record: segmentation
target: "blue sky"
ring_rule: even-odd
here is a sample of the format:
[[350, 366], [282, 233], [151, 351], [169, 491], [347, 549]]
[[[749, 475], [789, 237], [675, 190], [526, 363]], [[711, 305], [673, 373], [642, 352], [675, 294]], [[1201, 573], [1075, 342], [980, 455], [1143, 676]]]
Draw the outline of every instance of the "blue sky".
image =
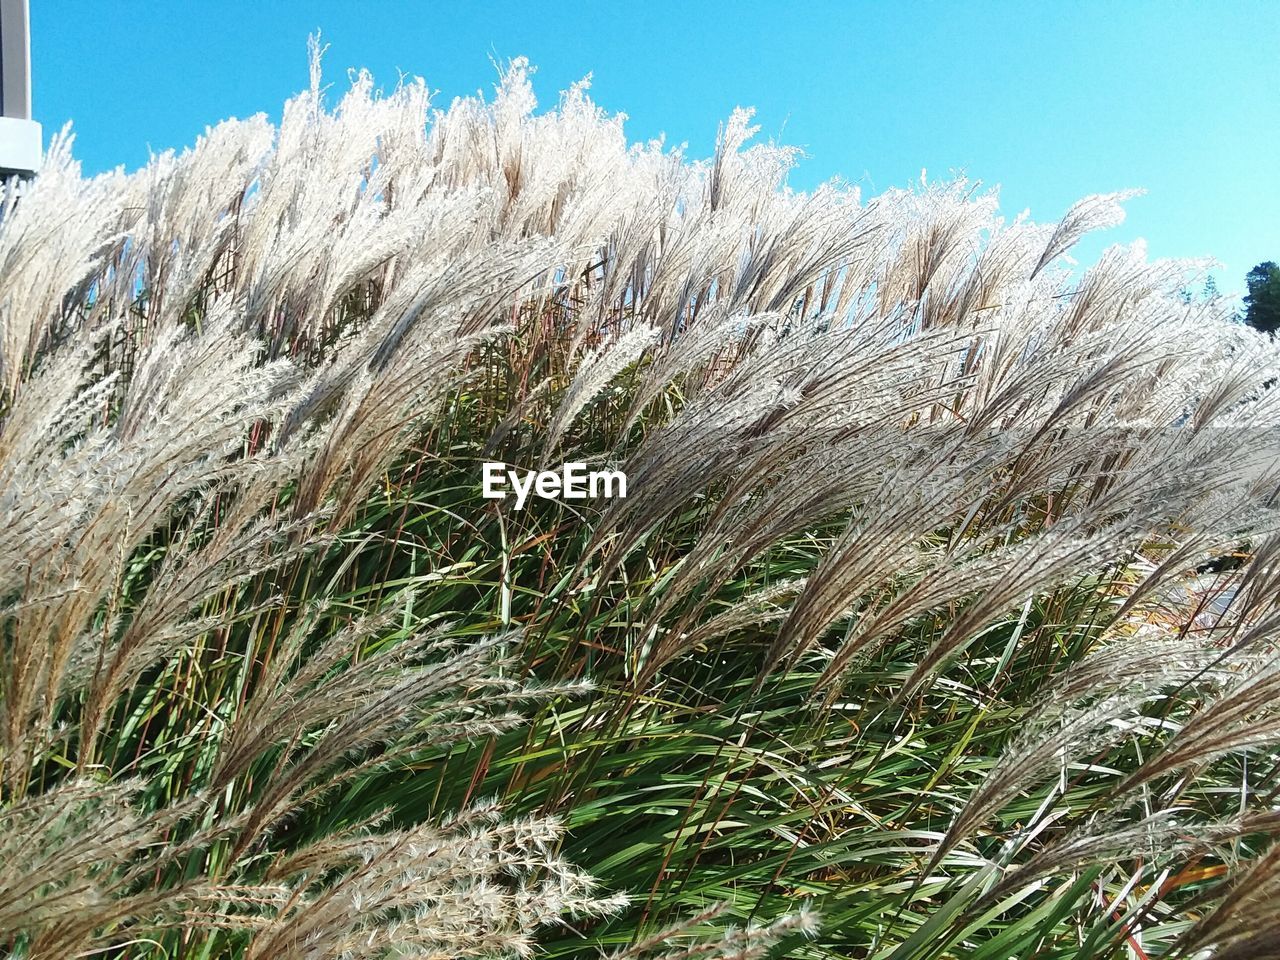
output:
[[711, 151], [717, 125], [736, 105], [755, 106], [762, 136], [798, 146], [807, 154], [790, 182], [801, 190], [838, 175], [872, 193], [916, 180], [924, 167], [932, 180], [961, 172], [1001, 189], [1001, 206], [1010, 216], [1028, 207], [1034, 219], [1051, 221], [1084, 194], [1141, 186], [1149, 194], [1129, 202], [1127, 224], [1084, 243], [1076, 256], [1091, 260], [1105, 245], [1145, 237], [1152, 256], [1214, 256], [1225, 264], [1214, 272], [1223, 291], [1244, 289], [1243, 274], [1261, 259], [1280, 260], [1280, 0], [1186, 3], [1171, 2], [765, 3], [544, 3], [243, 0], [31, 0], [35, 115], [49, 134], [71, 119], [77, 132], [76, 152], [87, 172], [142, 165], [151, 150], [182, 147], [217, 119], [263, 112], [276, 118], [282, 101], [307, 83], [306, 36], [319, 27], [328, 46], [326, 78], [341, 87], [349, 67], [368, 67], [382, 86], [393, 87], [400, 73], [424, 76], [443, 107], [453, 96], [491, 90], [496, 75], [492, 61], [525, 54], [537, 68], [534, 87], [543, 105], [553, 105], [559, 90], [590, 73], [594, 100], [626, 115], [631, 138], [665, 137], [700, 157]]

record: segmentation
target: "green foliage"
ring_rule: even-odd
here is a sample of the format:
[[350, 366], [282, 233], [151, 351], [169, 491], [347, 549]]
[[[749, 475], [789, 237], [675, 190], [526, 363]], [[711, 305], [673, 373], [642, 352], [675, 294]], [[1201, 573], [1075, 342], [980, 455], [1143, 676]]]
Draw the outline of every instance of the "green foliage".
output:
[[1246, 278], [1248, 292], [1245, 298], [1246, 311], [1245, 322], [1250, 326], [1263, 333], [1273, 333], [1280, 329], [1280, 267], [1273, 262], [1268, 261], [1259, 264], [1250, 271]]

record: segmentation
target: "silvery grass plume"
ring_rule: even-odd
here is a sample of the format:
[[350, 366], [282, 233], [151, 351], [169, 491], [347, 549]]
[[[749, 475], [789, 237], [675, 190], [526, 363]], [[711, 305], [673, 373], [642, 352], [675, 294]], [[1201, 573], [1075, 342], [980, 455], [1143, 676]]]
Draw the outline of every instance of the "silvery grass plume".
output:
[[[1280, 395], [1280, 352], [1214, 301], [1186, 303], [1177, 291], [1206, 264], [1148, 260], [1141, 245], [1113, 248], [1077, 275], [1062, 258], [1085, 231], [1118, 223], [1123, 194], [1085, 198], [1056, 225], [1000, 218], [995, 195], [970, 182], [920, 184], [869, 199], [836, 182], [805, 195], [785, 186], [794, 150], [751, 143], [750, 113], [734, 112], [705, 163], [655, 143], [632, 145], [578, 84], [539, 115], [523, 60], [506, 69], [495, 96], [435, 109], [419, 80], [380, 95], [363, 72], [330, 110], [314, 50], [312, 82], [273, 126], [261, 117], [213, 126], [188, 152], [157, 156], [138, 173], [82, 178], [62, 134], [30, 189], [6, 192], [0, 228], [0, 947], [11, 956], [440, 957], [530, 953], [545, 930], [569, 924], [583, 951], [624, 905], [560, 853], [565, 826], [613, 809], [598, 780], [579, 782], [570, 758], [629, 752], [653, 709], [747, 720], [712, 753], [758, 752], [739, 777], [775, 768], [790, 736], [830, 755], [795, 765], [786, 784], [851, 769], [766, 830], [699, 803], [725, 776], [687, 751], [698, 792], [641, 880], [652, 889], [621, 955], [754, 957], [816, 927], [801, 898], [837, 870], [813, 849], [857, 842], [859, 824], [903, 833], [843, 879], [865, 901], [820, 949], [903, 959], [1009, 942], [980, 936], [989, 917], [1042, 909], [1025, 891], [1127, 857], [1144, 863], [1096, 878], [1108, 908], [1054, 942], [1176, 944], [1180, 909], [1201, 911], [1187, 948], [1241, 942], [1258, 912], [1236, 884], [1275, 872], [1254, 841], [1267, 833], [1275, 743]], [[621, 465], [630, 496], [573, 510], [541, 504], [523, 514], [478, 498], [480, 459], [533, 467], [570, 453]], [[725, 889], [783, 891], [788, 910], [758, 919], [734, 903], [700, 916], [669, 863], [689, 848], [732, 865], [771, 864]], [[957, 710], [966, 733], [934, 758], [916, 796], [873, 802], [878, 761], [910, 755]], [[1187, 897], [1167, 872], [1187, 857], [1215, 857], [1235, 879]], [[1206, 563], [1237, 555], [1208, 619], [1197, 609]], [[431, 777], [431, 809], [368, 797]], [[585, 692], [584, 663], [612, 678], [585, 713], [559, 706]], [[476, 800], [496, 766], [519, 816]], [[1236, 811], [1196, 791], [1196, 775], [1229, 781]], [[765, 709], [800, 678], [805, 710]], [[720, 685], [701, 690], [678, 672], [708, 662]], [[1210, 840], [1185, 843], [1171, 824], [1201, 824]], [[786, 726], [766, 748], [753, 739], [767, 722]], [[741, 787], [763, 804], [781, 781]], [[791, 845], [737, 853], [764, 835]], [[533, 714], [526, 749], [509, 731]]]

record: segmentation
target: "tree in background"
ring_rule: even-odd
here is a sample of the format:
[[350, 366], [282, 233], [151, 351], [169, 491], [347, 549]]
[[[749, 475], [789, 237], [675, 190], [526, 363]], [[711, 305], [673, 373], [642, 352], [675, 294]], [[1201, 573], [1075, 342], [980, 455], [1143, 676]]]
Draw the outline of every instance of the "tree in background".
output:
[[1267, 261], [1257, 265], [1246, 276], [1248, 292], [1244, 300], [1246, 306], [1245, 323], [1262, 332], [1272, 333], [1280, 328], [1280, 269], [1275, 262]]
[[1212, 275], [1208, 275], [1198, 296], [1187, 285], [1180, 288], [1177, 295], [1183, 304], [1190, 304], [1197, 301], [1207, 303], [1215, 302], [1221, 295], [1215, 279]]

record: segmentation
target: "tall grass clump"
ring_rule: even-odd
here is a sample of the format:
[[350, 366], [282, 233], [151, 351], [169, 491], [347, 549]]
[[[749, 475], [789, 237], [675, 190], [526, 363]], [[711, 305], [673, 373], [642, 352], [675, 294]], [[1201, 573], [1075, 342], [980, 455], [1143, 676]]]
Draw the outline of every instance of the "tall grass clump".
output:
[[[1063, 258], [1083, 233], [1119, 222], [1123, 194], [1085, 198], [1054, 224], [1000, 218], [995, 196], [968, 182], [930, 183], [868, 199], [838, 182], [804, 194], [785, 187], [793, 151], [756, 144], [745, 111], [727, 120], [709, 161], [627, 138], [578, 86], [537, 114], [524, 62], [514, 62], [490, 102], [467, 98], [434, 112], [421, 82], [381, 95], [363, 73], [330, 109], [317, 72], [274, 127], [261, 117], [218, 124], [183, 154], [163, 153], [138, 172], [82, 178], [62, 135], [33, 183], [6, 186], [0, 218], [0, 956], [24, 960], [187, 958], [615, 957], [620, 958], [1279, 957], [1280, 567], [1278, 350], [1214, 301], [1186, 303], [1178, 292], [1203, 264], [1147, 260], [1142, 247], [1114, 248], [1077, 272]], [[625, 500], [483, 499], [482, 462], [535, 469], [574, 459], [627, 472]]]

